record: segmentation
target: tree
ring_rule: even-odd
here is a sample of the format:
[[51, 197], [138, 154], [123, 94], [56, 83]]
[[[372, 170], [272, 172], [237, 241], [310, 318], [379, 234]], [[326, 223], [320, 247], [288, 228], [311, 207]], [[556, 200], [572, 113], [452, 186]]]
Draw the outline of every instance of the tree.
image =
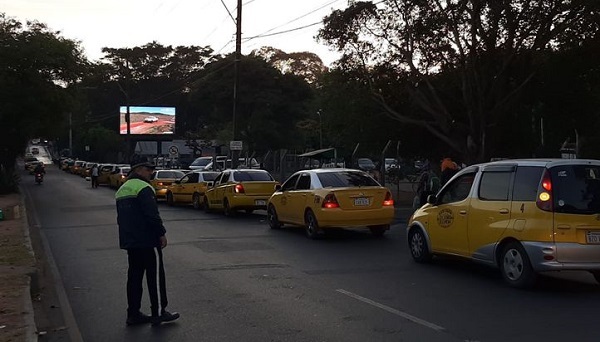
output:
[[[600, 3], [592, 0], [448, 0], [391, 0], [383, 2], [357, 2], [343, 10], [337, 10], [327, 17], [319, 34], [319, 38], [345, 54], [338, 64], [346, 68], [362, 69], [371, 85], [374, 98], [391, 117], [403, 123], [423, 127], [466, 161], [482, 161], [488, 156], [487, 146], [494, 143], [487, 132], [504, 120], [511, 120], [513, 110], [548, 55], [556, 51], [573, 48], [575, 42], [585, 41], [599, 35], [598, 19]], [[403, 87], [411, 101], [408, 106], [398, 107], [393, 104], [404, 102], [396, 97], [397, 92], [386, 91], [390, 85]], [[387, 69], [391, 74], [374, 73], [368, 72], [378, 68]]]
[[310, 83], [317, 83], [321, 76], [327, 69], [318, 55], [310, 52], [299, 52], [287, 53], [281, 50], [271, 47], [262, 47], [262, 48], [252, 51], [250, 55], [260, 57], [284, 74], [289, 73], [302, 77], [306, 81]]
[[55, 129], [61, 125], [71, 102], [64, 87], [76, 81], [87, 66], [78, 43], [61, 37], [59, 32], [52, 31], [44, 24], [37, 22], [28, 22], [24, 24], [0, 12], [0, 41], [2, 45], [0, 52], [0, 123], [4, 133], [0, 136], [0, 177], [4, 180], [0, 186], [0, 193], [16, 190], [16, 184], [10, 181], [14, 172], [15, 159], [25, 150], [28, 140], [36, 136], [52, 137]]

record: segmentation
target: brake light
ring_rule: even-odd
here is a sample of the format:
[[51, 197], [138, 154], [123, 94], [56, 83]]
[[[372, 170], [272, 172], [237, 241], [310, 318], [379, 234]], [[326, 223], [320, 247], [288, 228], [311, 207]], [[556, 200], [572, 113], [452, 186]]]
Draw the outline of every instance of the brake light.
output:
[[234, 192], [237, 193], [245, 193], [245, 190], [242, 184], [236, 184], [234, 187]]
[[394, 206], [394, 201], [390, 192], [387, 192], [385, 198], [383, 202], [383, 206]]
[[339, 204], [334, 194], [332, 193], [328, 193], [330, 194], [326, 195], [322, 203], [322, 207], [328, 209], [339, 208]]
[[162, 182], [158, 182], [157, 185], [158, 186], [163, 186], [163, 183]]
[[545, 170], [542, 179], [541, 183], [539, 187], [536, 202], [536, 206], [540, 209], [546, 211], [553, 211], [552, 185], [550, 174], [548, 170]]

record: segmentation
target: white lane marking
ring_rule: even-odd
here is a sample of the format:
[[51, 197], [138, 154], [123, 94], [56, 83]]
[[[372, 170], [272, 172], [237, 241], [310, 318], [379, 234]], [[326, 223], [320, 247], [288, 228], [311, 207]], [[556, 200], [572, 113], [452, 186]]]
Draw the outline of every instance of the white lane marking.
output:
[[406, 313], [398, 310], [376, 302], [367, 298], [358, 295], [348, 291], [341, 289], [337, 289], [336, 292], [338, 292], [358, 300], [363, 302], [374, 306], [396, 315], [418, 324], [429, 328], [438, 331], [444, 331], [445, 328]]

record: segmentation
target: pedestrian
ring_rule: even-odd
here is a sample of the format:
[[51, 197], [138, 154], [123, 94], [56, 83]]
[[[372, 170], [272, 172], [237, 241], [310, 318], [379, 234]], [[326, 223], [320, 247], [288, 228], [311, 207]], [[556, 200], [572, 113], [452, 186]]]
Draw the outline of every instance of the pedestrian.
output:
[[[126, 325], [133, 325], [150, 323], [154, 326], [159, 325], [163, 322], [174, 321], [180, 317], [179, 313], [166, 311], [167, 302], [165, 276], [162, 251], [167, 245], [166, 231], [163, 225], [157, 206], [154, 188], [149, 183], [155, 165], [147, 162], [133, 163], [128, 179], [119, 189], [116, 194], [117, 218], [119, 229], [120, 248], [127, 250], [128, 258], [127, 289], [127, 298], [128, 304]], [[144, 273], [146, 278], [151, 307], [151, 316], [146, 315], [140, 311], [143, 288]], [[160, 299], [160, 315], [157, 288], [157, 267], [156, 252], [158, 252]]]
[[91, 182], [92, 188], [97, 188], [98, 186], [98, 181], [99, 171], [98, 164], [93, 164], [93, 165], [90, 171], [91, 177]]

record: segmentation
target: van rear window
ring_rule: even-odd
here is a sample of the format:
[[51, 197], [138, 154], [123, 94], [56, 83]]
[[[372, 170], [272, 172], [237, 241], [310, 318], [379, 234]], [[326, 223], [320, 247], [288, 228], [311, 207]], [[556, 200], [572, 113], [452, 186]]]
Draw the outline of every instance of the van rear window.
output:
[[551, 169], [551, 177], [554, 199], [554, 209], [556, 212], [577, 214], [591, 214], [600, 213], [600, 167], [588, 165], [564, 165], [555, 167]]

